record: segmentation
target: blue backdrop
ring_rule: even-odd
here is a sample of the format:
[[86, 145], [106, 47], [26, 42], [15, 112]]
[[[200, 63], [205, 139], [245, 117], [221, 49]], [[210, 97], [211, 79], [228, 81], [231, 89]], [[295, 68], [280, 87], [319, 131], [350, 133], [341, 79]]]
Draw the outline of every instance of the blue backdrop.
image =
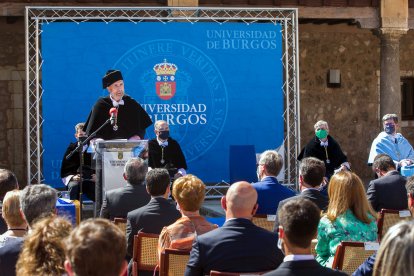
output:
[[[102, 89], [102, 77], [108, 69], [119, 69], [123, 73], [126, 93], [136, 99], [146, 110], [153, 120], [165, 119], [170, 123], [171, 136], [180, 142], [188, 163], [188, 171], [200, 177], [204, 182], [217, 182], [229, 179], [229, 145], [254, 145], [257, 153], [282, 145], [284, 135], [283, 120], [283, 79], [281, 27], [271, 23], [256, 23], [247, 25], [243, 23], [166, 23], [145, 22], [136, 24], [123, 22], [102, 23], [98, 22], [70, 23], [56, 22], [42, 25], [41, 48], [43, 60], [42, 81], [44, 92], [42, 100], [44, 157], [43, 170], [46, 182], [55, 186], [62, 186], [60, 171], [62, 156], [69, 142], [74, 140], [74, 124], [85, 120], [98, 97], [108, 95], [107, 91]], [[156, 83], [166, 77], [153, 69], [157, 65], [165, 62], [176, 65], [175, 73], [168, 76], [173, 88], [169, 96], [161, 95]], [[147, 138], [154, 138], [153, 125], [147, 129]]]

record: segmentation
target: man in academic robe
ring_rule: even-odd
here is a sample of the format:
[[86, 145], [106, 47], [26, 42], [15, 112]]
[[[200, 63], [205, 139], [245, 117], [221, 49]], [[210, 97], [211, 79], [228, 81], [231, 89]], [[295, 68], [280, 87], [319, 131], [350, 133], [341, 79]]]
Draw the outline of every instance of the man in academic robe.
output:
[[[61, 172], [61, 177], [62, 181], [67, 188], [71, 200], [79, 200], [80, 186], [79, 188], [80, 182], [80, 159], [79, 152], [77, 152], [68, 159], [66, 157], [78, 146], [78, 142], [70, 143], [64, 154], [62, 159]], [[91, 200], [95, 201], [95, 171], [91, 167], [91, 153], [87, 153], [87, 145], [85, 145], [83, 149], [83, 160], [82, 175], [83, 181], [82, 192]], [[75, 136], [78, 141], [84, 137], [85, 137], [85, 132], [83, 131], [84, 123], [78, 123], [75, 127]]]
[[186, 163], [185, 157], [178, 142], [170, 137], [169, 136], [169, 127], [168, 122], [161, 120], [155, 122], [154, 126], [154, 130], [156, 137], [148, 142], [149, 154], [149, 158], [148, 163], [150, 168], [164, 168], [168, 170], [171, 178], [177, 178], [186, 175], [187, 164]]
[[105, 140], [118, 139], [122, 139], [139, 140], [144, 138], [146, 128], [152, 124], [150, 117], [137, 101], [125, 94], [123, 76], [119, 70], [109, 70], [103, 78], [103, 88], [108, 90], [109, 94], [107, 97], [100, 98], [95, 104], [92, 109], [85, 124], [84, 130], [88, 136], [105, 123], [110, 116], [109, 111], [113, 108], [117, 108], [117, 118], [114, 125], [108, 124], [103, 127], [96, 135], [95, 138], [101, 138]]

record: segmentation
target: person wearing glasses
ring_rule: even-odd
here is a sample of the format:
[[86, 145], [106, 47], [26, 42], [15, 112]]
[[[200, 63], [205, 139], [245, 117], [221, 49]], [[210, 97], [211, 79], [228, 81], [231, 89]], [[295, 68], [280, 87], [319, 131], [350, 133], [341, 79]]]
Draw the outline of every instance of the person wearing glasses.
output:
[[414, 151], [412, 146], [409, 142], [401, 133], [397, 133], [398, 127], [398, 116], [395, 114], [387, 114], [382, 117], [383, 125], [383, 131], [376, 137], [372, 143], [370, 153], [368, 160], [368, 164], [372, 165], [376, 156], [381, 153], [389, 155], [393, 160], [397, 168], [398, 169], [404, 166], [410, 165], [414, 163]]

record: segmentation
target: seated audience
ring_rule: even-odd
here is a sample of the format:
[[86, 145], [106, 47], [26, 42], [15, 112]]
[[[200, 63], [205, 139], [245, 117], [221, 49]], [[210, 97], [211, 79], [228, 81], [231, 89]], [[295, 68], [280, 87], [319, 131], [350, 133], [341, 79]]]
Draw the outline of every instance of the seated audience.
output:
[[401, 276], [410, 276], [414, 275], [414, 265], [413, 261], [414, 253], [414, 221], [405, 221], [391, 227], [382, 240], [381, 244], [376, 256], [373, 275], [376, 276], [392, 276], [396, 275]]
[[127, 264], [124, 258], [126, 253], [126, 245], [125, 234], [119, 228], [109, 221], [104, 219], [89, 219], [80, 223], [72, 232], [66, 242], [66, 255], [65, 268], [69, 276], [86, 276], [91, 275], [108, 276], [125, 275]]
[[[0, 210], [4, 198], [7, 192], [17, 189], [19, 189], [18, 182], [16, 177], [13, 172], [10, 171], [6, 169], [0, 169]], [[3, 233], [7, 231], [7, 227], [6, 223], [0, 215], [0, 233]]]
[[[376, 257], [376, 253], [375, 253], [366, 260], [353, 274], [353, 275], [358, 276], [371, 276], [373, 272], [374, 265]], [[414, 176], [412, 176], [407, 179], [406, 187], [408, 200], [408, 207], [410, 211], [412, 216], [414, 217]]]
[[341, 241], [375, 241], [377, 238], [376, 214], [372, 209], [365, 195], [365, 190], [361, 180], [355, 173], [343, 171], [332, 176], [328, 188], [329, 204], [326, 212], [319, 223], [316, 249], [317, 255], [316, 260], [324, 266], [331, 267], [336, 250]]
[[394, 162], [390, 156], [386, 154], [378, 154], [374, 159], [372, 167], [378, 178], [370, 182], [368, 187], [367, 194], [368, 199], [375, 211], [378, 212], [384, 209], [402, 210], [407, 208], [407, 191], [405, 187], [406, 182], [406, 178], [400, 175], [395, 166]]
[[123, 177], [127, 182], [127, 186], [107, 191], [104, 198], [101, 210], [100, 217], [112, 220], [116, 217], [125, 218], [129, 212], [145, 205], [149, 202], [150, 198], [146, 190], [144, 182], [146, 174], [148, 170], [148, 166], [144, 160], [140, 158], [132, 158], [125, 164]]
[[195, 237], [186, 270], [185, 275], [204, 275], [209, 274], [211, 270], [215, 270], [227, 272], [246, 272], [267, 271], [277, 268], [282, 261], [283, 257], [277, 246], [277, 238], [275, 234], [253, 224], [251, 220], [258, 207], [256, 190], [248, 182], [237, 182], [230, 186], [226, 194], [221, 201], [222, 206], [226, 214], [226, 221], [223, 226], [199, 236]]
[[284, 204], [293, 199], [309, 199], [318, 206], [321, 210], [325, 210], [328, 204], [328, 197], [321, 193], [318, 189], [319, 185], [323, 182], [325, 174], [325, 167], [324, 162], [316, 158], [312, 157], [309, 157], [302, 159], [299, 168], [299, 190], [302, 192], [298, 195], [279, 202], [278, 211], [276, 214], [276, 217], [274, 231], [277, 232], [279, 224], [278, 219], [279, 221], [278, 215], [279, 211]]
[[274, 150], [267, 150], [261, 154], [257, 168], [258, 182], [252, 184], [256, 190], [258, 195], [258, 207], [257, 214], [270, 214], [275, 215], [277, 207], [280, 201], [295, 195], [295, 192], [281, 185], [276, 178], [280, 171], [283, 165], [283, 157]]
[[14, 190], [9, 192], [8, 192], [4, 198], [2, 208], [2, 216], [5, 221], [7, 225], [8, 230], [0, 236], [0, 247], [2, 247], [14, 240], [23, 239], [27, 232], [27, 225], [23, 218], [21, 217], [20, 212], [20, 205], [19, 198], [20, 190]]
[[[21, 214], [30, 229], [37, 220], [56, 214], [56, 208], [57, 194], [56, 190], [45, 184], [33, 184], [31, 185], [27, 185], [20, 193], [20, 204]], [[16, 263], [24, 240], [16, 240], [0, 248], [0, 270], [3, 275], [15, 275]]]
[[174, 181], [173, 190], [173, 196], [177, 202], [177, 206], [182, 216], [182, 217], [172, 224], [162, 229], [159, 240], [158, 247], [159, 258], [164, 248], [170, 248], [184, 250], [191, 250], [192, 243], [195, 235], [200, 235], [217, 228], [217, 226], [208, 222], [205, 218], [200, 215], [199, 210], [204, 200], [205, 194], [205, 185], [200, 179], [193, 175], [189, 174]]
[[16, 265], [16, 275], [20, 276], [31, 275], [65, 275], [64, 263], [65, 259], [64, 242], [63, 240], [68, 237], [72, 229], [72, 225], [71, 222], [64, 218], [56, 216], [51, 216], [38, 221], [32, 228], [30, 233], [25, 240]]
[[326, 275], [346, 275], [345, 273], [334, 271], [328, 268], [322, 266], [316, 261], [311, 253], [311, 245], [312, 239], [317, 235], [317, 229], [320, 218], [320, 209], [311, 201], [307, 199], [296, 198], [289, 201], [278, 210], [279, 222], [280, 222], [278, 230], [279, 234], [279, 243], [285, 256], [283, 263], [275, 270], [264, 275], [317, 275], [321, 276]]

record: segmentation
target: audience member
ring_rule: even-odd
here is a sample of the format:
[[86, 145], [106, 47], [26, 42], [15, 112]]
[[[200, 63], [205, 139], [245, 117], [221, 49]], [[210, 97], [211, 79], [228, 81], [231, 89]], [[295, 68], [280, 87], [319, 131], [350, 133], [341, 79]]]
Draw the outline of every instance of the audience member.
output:
[[2, 215], [7, 225], [8, 230], [0, 236], [0, 247], [2, 247], [14, 240], [23, 239], [27, 232], [27, 225], [25, 221], [20, 214], [20, 204], [19, 200], [20, 192], [19, 190], [15, 190], [8, 192], [4, 198], [2, 208]]
[[90, 275], [109, 276], [122, 275], [126, 272], [127, 264], [124, 258], [126, 253], [126, 242], [124, 234], [119, 228], [109, 221], [104, 219], [89, 219], [80, 223], [72, 232], [66, 242], [66, 255], [65, 268], [69, 276], [86, 276]]
[[389, 229], [389, 230], [382, 240], [376, 258], [373, 275], [376, 276], [392, 276], [396, 275], [401, 276], [410, 276], [414, 275], [414, 264], [412, 261], [414, 257], [414, 220], [401, 222]]
[[329, 127], [327, 122], [321, 120], [316, 122], [314, 126], [315, 133], [315, 137], [304, 147], [298, 157], [299, 162], [304, 158], [309, 157], [313, 157], [317, 158], [325, 163], [326, 171], [326, 176], [328, 179], [334, 174], [335, 170], [350, 170], [350, 165], [347, 161], [347, 157], [343, 152], [337, 141], [331, 136], [329, 134]]
[[149, 156], [148, 162], [150, 168], [164, 168], [168, 170], [170, 174], [170, 177], [177, 178], [186, 175], [187, 166], [185, 157], [178, 142], [169, 136], [169, 127], [168, 122], [161, 120], [155, 122], [154, 126], [154, 130], [156, 137], [148, 142]]
[[[152, 199], [146, 205], [128, 213], [127, 218], [126, 234], [127, 238], [127, 253], [129, 257], [133, 257], [133, 245], [134, 235], [140, 232], [159, 234], [164, 227], [173, 223], [180, 217], [180, 214], [176, 207], [167, 200], [170, 192], [170, 179], [168, 171], [165, 169], [153, 169], [147, 173], [146, 180], [146, 188]], [[132, 267], [131, 261], [127, 271], [131, 271]], [[140, 274], [145, 275], [144, 271]]]
[[146, 174], [148, 170], [148, 166], [144, 160], [140, 158], [131, 158], [126, 164], [124, 168], [124, 172], [123, 176], [127, 183], [126, 187], [111, 190], [107, 192], [103, 201], [100, 217], [107, 218], [112, 220], [116, 217], [125, 218], [129, 212], [145, 205], [150, 201], [150, 197], [146, 191], [145, 185], [144, 183]]
[[[53, 215], [56, 211], [57, 194], [56, 190], [44, 184], [37, 184], [35, 185], [27, 185], [20, 193], [20, 207], [22, 216], [28, 225], [29, 229], [38, 220]], [[16, 240], [0, 248], [0, 271], [6, 275], [15, 275], [15, 270], [17, 259], [22, 247], [23, 240]]]
[[295, 192], [281, 185], [276, 178], [280, 171], [283, 165], [283, 157], [274, 150], [267, 150], [261, 154], [258, 165], [257, 172], [259, 182], [253, 183], [253, 187], [256, 189], [258, 196], [258, 207], [257, 214], [275, 214], [278, 205], [280, 201], [295, 195]]
[[[67, 157], [71, 152], [77, 148], [79, 142], [82, 138], [86, 138], [86, 134], [83, 130], [85, 123], [78, 123], [75, 127], [75, 133], [74, 135], [77, 141], [74, 143], [71, 142], [68, 146], [62, 158], [61, 173], [61, 178], [66, 187], [69, 192], [69, 196], [71, 200], [79, 200], [80, 190], [80, 160], [79, 153], [74, 153], [68, 160]], [[86, 195], [91, 200], [95, 201], [95, 171], [91, 168], [92, 157], [91, 153], [88, 153], [87, 148], [87, 144], [83, 148], [83, 155], [82, 178], [83, 178], [82, 185], [82, 193]]]
[[343, 171], [333, 175], [329, 183], [328, 191], [329, 199], [329, 204], [326, 212], [319, 223], [318, 230], [318, 242], [316, 246], [317, 258], [316, 258], [319, 263], [325, 266], [331, 267], [334, 256], [338, 245], [342, 241], [375, 241], [377, 237], [376, 213], [372, 209], [365, 195], [365, 190], [361, 180], [355, 173]]
[[322, 266], [316, 261], [311, 253], [311, 245], [312, 239], [317, 235], [317, 229], [320, 218], [320, 209], [310, 200], [298, 197], [290, 200], [279, 209], [278, 213], [280, 224], [278, 229], [279, 235], [279, 244], [281, 244], [281, 248], [285, 255], [283, 263], [275, 270], [264, 275], [316, 275], [320, 276], [325, 275], [347, 275], [344, 273], [332, 270]]
[[[13, 172], [10, 171], [6, 169], [0, 169], [0, 208], [1, 206], [4, 198], [7, 192], [11, 191], [15, 189], [19, 189], [18, 182], [16, 177]], [[5, 233], [3, 232], [7, 231], [7, 227], [6, 223], [0, 215], [0, 233]]]
[[227, 272], [245, 272], [266, 271], [274, 269], [282, 262], [283, 255], [277, 247], [277, 238], [275, 234], [268, 231], [253, 224], [251, 220], [258, 207], [256, 190], [248, 182], [237, 182], [230, 186], [226, 194], [221, 201], [222, 206], [226, 214], [226, 221], [223, 226], [199, 236], [195, 237], [185, 275], [204, 275], [209, 274], [211, 270], [215, 270]]
[[72, 229], [72, 225], [71, 222], [64, 218], [56, 216], [49, 216], [35, 223], [30, 233], [25, 240], [16, 265], [16, 275], [26, 276], [27, 275], [65, 275], [64, 263], [65, 259], [64, 242], [63, 240], [68, 237]]
[[387, 209], [402, 210], [407, 208], [407, 191], [405, 187], [406, 182], [406, 178], [399, 174], [391, 157], [386, 154], [379, 154], [374, 159], [372, 167], [378, 178], [370, 182], [367, 191], [367, 197], [373, 208], [377, 213], [382, 209]]
[[199, 210], [204, 200], [205, 194], [205, 185], [200, 179], [193, 175], [187, 175], [175, 180], [173, 187], [173, 196], [177, 202], [177, 206], [182, 216], [175, 222], [167, 227], [164, 227], [161, 232], [158, 245], [159, 258], [164, 248], [170, 248], [184, 250], [191, 250], [192, 243], [195, 235], [201, 235], [218, 227], [210, 223], [203, 217], [200, 215]]
[[[302, 192], [298, 195], [284, 200], [279, 203], [278, 212], [284, 204], [291, 200], [305, 198], [310, 200], [318, 206], [320, 210], [325, 210], [328, 204], [328, 197], [323, 194], [317, 189], [324, 179], [325, 173], [325, 167], [324, 163], [320, 160], [313, 157], [303, 158], [299, 167], [299, 190]], [[278, 232], [279, 220], [277, 211], [274, 231]]]
[[397, 168], [404, 166], [409, 165], [413, 163], [414, 155], [414, 150], [409, 142], [401, 133], [397, 133], [398, 126], [398, 116], [395, 114], [387, 114], [382, 117], [384, 131], [383, 131], [376, 137], [372, 143], [370, 153], [368, 160], [368, 164], [372, 164], [376, 155], [383, 153], [389, 155], [393, 160]]
[[[353, 274], [353, 276], [371, 276], [373, 272], [374, 265], [376, 257], [376, 253], [375, 253], [366, 260]], [[414, 217], [414, 176], [412, 176], [407, 179], [406, 187], [408, 200], [408, 207], [410, 211], [412, 216]]]

